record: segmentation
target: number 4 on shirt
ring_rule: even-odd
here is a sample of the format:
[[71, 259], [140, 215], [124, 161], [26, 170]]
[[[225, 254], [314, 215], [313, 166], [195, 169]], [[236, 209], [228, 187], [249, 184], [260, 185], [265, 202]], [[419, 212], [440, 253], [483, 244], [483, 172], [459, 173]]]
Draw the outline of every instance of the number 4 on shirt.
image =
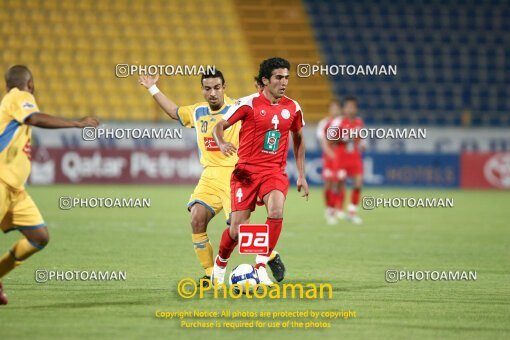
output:
[[271, 121], [272, 123], [273, 125], [274, 123], [274, 130], [277, 130], [278, 128], [279, 120], [277, 116], [278, 115], [274, 115]]
[[241, 202], [243, 196], [242, 189], [243, 188], [239, 188], [236, 193], [236, 196], [238, 200], [238, 202]]

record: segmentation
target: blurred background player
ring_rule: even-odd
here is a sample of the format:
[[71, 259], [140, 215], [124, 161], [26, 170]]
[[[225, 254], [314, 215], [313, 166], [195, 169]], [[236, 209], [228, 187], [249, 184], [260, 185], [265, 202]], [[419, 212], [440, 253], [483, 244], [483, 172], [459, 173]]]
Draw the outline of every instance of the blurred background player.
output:
[[[215, 72], [202, 75], [201, 80], [202, 93], [206, 101], [187, 106], [179, 106], [161, 92], [156, 85], [159, 77], [143, 76], [139, 77], [139, 83], [149, 90], [156, 101], [169, 117], [179, 121], [184, 127], [195, 128], [200, 154], [200, 161], [204, 169], [197, 185], [191, 196], [187, 206], [191, 216], [192, 238], [195, 253], [205, 272], [203, 284], [207, 286], [213, 270], [213, 250], [207, 232], [207, 227], [212, 218], [223, 209], [228, 225], [230, 221], [231, 204], [230, 199], [230, 176], [239, 157], [227, 157], [222, 154], [212, 136], [212, 130], [234, 101], [225, 94], [226, 83], [222, 72], [216, 69]], [[239, 136], [240, 124], [235, 124], [225, 132], [225, 139], [237, 146], [239, 142]]]
[[298, 176], [297, 185], [299, 191], [304, 190], [304, 197], [308, 198], [309, 191], [304, 171], [305, 157], [305, 149], [302, 128], [304, 124], [302, 110], [297, 102], [284, 95], [288, 84], [290, 64], [287, 60], [280, 58], [270, 58], [260, 63], [258, 80], [265, 85], [262, 91], [240, 99], [236, 103], [216, 126], [213, 133], [222, 153], [228, 156], [235, 156], [238, 147], [224, 139], [224, 130], [240, 121], [242, 121], [238, 154], [239, 160], [233, 173], [231, 182], [232, 212], [232, 222], [230, 228], [225, 229], [222, 236], [218, 255], [215, 260], [212, 280], [216, 284], [223, 284], [228, 260], [238, 241], [239, 225], [249, 223], [251, 214], [257, 205], [265, 205], [268, 213], [266, 223], [269, 227], [269, 253], [256, 256], [256, 268], [261, 283], [268, 285], [272, 284], [265, 268], [271, 253], [277, 243], [282, 228], [284, 205], [289, 185], [289, 181], [285, 169], [289, 143], [289, 134], [292, 133]]
[[[346, 219], [355, 224], [362, 224], [361, 218], [357, 215], [357, 211], [360, 199], [360, 195], [363, 182], [363, 166], [362, 153], [366, 147], [366, 143], [358, 138], [350, 138], [346, 136], [348, 138], [341, 139], [336, 150], [339, 164], [339, 191], [343, 193], [345, 190], [345, 183], [347, 178], [353, 178], [353, 186], [351, 194], [350, 202], [347, 209]], [[356, 98], [352, 96], [348, 96], [343, 100], [342, 107], [343, 117], [340, 124], [340, 130], [341, 134], [348, 135], [348, 131], [360, 129], [364, 127], [363, 119], [357, 117], [358, 107], [358, 102]], [[341, 195], [337, 207], [339, 210], [343, 209], [343, 195]], [[342, 216], [340, 213], [338, 216]]]
[[336, 150], [338, 146], [338, 141], [331, 140], [327, 138], [328, 129], [331, 127], [339, 127], [341, 120], [341, 104], [336, 100], [331, 100], [329, 108], [329, 115], [318, 122], [317, 131], [317, 138], [319, 139], [322, 150], [322, 159], [323, 163], [322, 172], [322, 176], [324, 183], [324, 197], [326, 206], [325, 217], [328, 224], [335, 224], [337, 220], [343, 213], [341, 206], [343, 199], [344, 191], [339, 188], [339, 164], [338, 155]]
[[[6, 89], [7, 93], [3, 98], [0, 104], [0, 228], [5, 233], [15, 230], [20, 231], [25, 237], [16, 242], [9, 251], [0, 258], [0, 279], [33, 254], [43, 249], [49, 241], [49, 232], [39, 210], [29, 195], [25, 190], [24, 185], [30, 175], [31, 167], [31, 126], [51, 129], [58, 128], [73, 128], [96, 127], [99, 123], [97, 119], [88, 117], [78, 120], [67, 120], [48, 115], [40, 112], [34, 97], [34, 82], [31, 71], [25, 66], [17, 65], [8, 69], [5, 75]], [[7, 304], [7, 299], [0, 281], [0, 305]]]

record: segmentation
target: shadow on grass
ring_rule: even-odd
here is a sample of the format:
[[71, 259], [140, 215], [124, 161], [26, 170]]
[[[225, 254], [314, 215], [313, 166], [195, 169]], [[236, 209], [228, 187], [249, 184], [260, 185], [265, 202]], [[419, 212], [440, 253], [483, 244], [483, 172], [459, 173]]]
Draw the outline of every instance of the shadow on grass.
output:
[[133, 299], [128, 301], [101, 301], [67, 302], [56, 303], [40, 305], [20, 306], [9, 306], [9, 309], [28, 309], [32, 310], [43, 309], [56, 309], [67, 308], [71, 309], [88, 308], [102, 307], [125, 306], [149, 306], [158, 303], [160, 300], [160, 298], [153, 298], [149, 299], [145, 297], [146, 298], [135, 300], [137, 299]]

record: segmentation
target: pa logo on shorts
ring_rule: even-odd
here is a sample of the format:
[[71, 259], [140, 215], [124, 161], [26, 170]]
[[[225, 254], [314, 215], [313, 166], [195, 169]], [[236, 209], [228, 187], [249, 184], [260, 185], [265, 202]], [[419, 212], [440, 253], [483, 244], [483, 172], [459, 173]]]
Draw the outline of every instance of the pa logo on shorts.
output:
[[239, 224], [239, 254], [266, 254], [269, 250], [269, 226], [266, 224]]

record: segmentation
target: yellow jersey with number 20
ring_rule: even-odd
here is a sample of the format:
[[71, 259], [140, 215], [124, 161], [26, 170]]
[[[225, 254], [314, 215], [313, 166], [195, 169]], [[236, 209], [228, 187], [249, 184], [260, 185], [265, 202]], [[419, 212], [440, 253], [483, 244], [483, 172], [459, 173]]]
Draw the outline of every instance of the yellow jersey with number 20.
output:
[[[218, 111], [211, 111], [207, 102], [202, 102], [192, 105], [179, 107], [177, 111], [177, 115], [181, 124], [186, 127], [191, 128], [195, 128], [198, 148], [200, 153], [200, 161], [203, 167], [211, 167], [215, 166], [228, 167], [234, 167], [238, 160], [237, 154], [229, 157], [222, 154], [213, 137], [212, 132], [215, 125], [221, 120], [223, 115], [227, 112], [230, 106], [236, 101], [226, 96], [224, 98], [224, 104]], [[224, 131], [224, 139], [238, 147], [239, 141], [240, 122], [233, 125]]]

